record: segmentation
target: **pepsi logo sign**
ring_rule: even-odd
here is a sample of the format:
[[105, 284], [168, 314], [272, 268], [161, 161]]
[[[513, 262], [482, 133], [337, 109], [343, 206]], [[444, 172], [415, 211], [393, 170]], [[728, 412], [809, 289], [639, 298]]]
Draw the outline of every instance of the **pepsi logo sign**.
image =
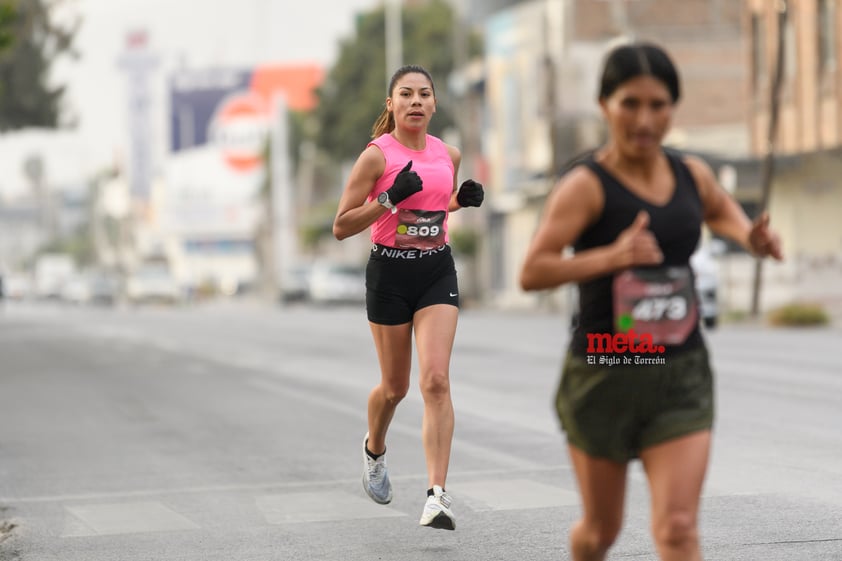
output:
[[261, 165], [264, 146], [268, 135], [268, 109], [262, 97], [253, 92], [239, 92], [224, 99], [218, 107], [211, 123], [209, 136], [214, 144], [218, 146], [226, 163], [237, 171], [245, 172], [253, 170]]

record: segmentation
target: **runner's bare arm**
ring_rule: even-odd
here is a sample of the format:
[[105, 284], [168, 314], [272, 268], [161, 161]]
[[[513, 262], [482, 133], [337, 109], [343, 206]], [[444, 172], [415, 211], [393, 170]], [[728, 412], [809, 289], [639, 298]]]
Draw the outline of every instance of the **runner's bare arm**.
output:
[[708, 164], [696, 157], [689, 156], [684, 158], [695, 179], [703, 207], [704, 221], [713, 232], [733, 240], [749, 250], [748, 237], [751, 227], [751, 222], [737, 202], [720, 186]]
[[454, 169], [454, 180], [453, 189], [448, 206], [448, 212], [452, 212], [463, 208], [458, 204], [456, 196], [458, 191], [457, 181], [459, 168], [461, 161], [461, 154], [458, 148], [448, 145], [446, 145], [452, 161]]
[[381, 150], [372, 144], [364, 150], [355, 163], [353, 167], [339, 203], [333, 226], [333, 234], [339, 241], [362, 232], [377, 220], [387, 209], [375, 201], [367, 202], [367, 198], [377, 180], [385, 172], [385, 159]]
[[768, 228], [768, 214], [764, 213], [753, 222], [749, 218], [737, 201], [720, 186], [711, 169], [703, 160], [695, 157], [686, 157], [685, 161], [693, 174], [698, 187], [704, 210], [704, 219], [709, 228], [715, 233], [733, 240], [750, 252], [758, 256], [771, 256], [777, 259], [783, 259], [779, 236]]
[[571, 257], [563, 257], [563, 253], [600, 214], [604, 203], [603, 196], [596, 177], [584, 167], [578, 167], [566, 174], [559, 182], [549, 197], [537, 230], [529, 247], [521, 270], [520, 283], [524, 290], [538, 290], [556, 287], [566, 283], [586, 280], [606, 274], [617, 268], [617, 252], [613, 246], [606, 246], [580, 252]]

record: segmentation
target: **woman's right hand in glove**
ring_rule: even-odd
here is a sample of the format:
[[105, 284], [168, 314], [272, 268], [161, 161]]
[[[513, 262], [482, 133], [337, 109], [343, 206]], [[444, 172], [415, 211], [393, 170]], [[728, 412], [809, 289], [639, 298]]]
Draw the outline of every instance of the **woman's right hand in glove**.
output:
[[397, 175], [393, 184], [390, 188], [386, 190], [390, 202], [395, 205], [412, 195], [422, 190], [422, 181], [416, 172], [411, 170], [412, 163], [411, 159]]

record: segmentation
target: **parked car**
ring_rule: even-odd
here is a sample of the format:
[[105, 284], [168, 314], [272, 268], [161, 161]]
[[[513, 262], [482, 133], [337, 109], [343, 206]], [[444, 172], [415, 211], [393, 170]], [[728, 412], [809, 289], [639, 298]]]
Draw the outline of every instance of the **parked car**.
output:
[[329, 262], [316, 262], [313, 267], [310, 275], [309, 290], [309, 299], [316, 303], [342, 303], [361, 302], [365, 301], [365, 268], [362, 266]]
[[42, 299], [60, 299], [63, 287], [68, 280], [76, 274], [76, 266], [72, 257], [68, 254], [56, 253], [40, 255], [35, 263], [34, 274], [34, 288], [36, 297]]
[[129, 276], [126, 287], [126, 295], [129, 301], [136, 304], [153, 303], [176, 304], [182, 300], [182, 291], [176, 279], [166, 264], [156, 263], [150, 263], [141, 266]]
[[91, 296], [90, 284], [88, 276], [78, 273], [72, 275], [65, 280], [60, 290], [60, 296], [61, 300], [67, 303], [78, 305], [86, 304], [90, 302]]
[[303, 301], [308, 299], [310, 294], [310, 283], [312, 268], [308, 265], [299, 265], [286, 270], [282, 273], [280, 286], [281, 298], [284, 302], [290, 302]]
[[115, 274], [106, 270], [93, 269], [71, 276], [64, 284], [61, 291], [61, 299], [66, 303], [81, 305], [112, 305], [116, 303], [119, 293], [119, 279]]
[[698, 298], [700, 319], [706, 327], [712, 329], [717, 326], [720, 312], [718, 303], [719, 281], [719, 266], [714, 256], [722, 254], [725, 248], [724, 243], [719, 240], [711, 240], [710, 242], [700, 245], [691, 257], [690, 262], [695, 274], [695, 286]]
[[31, 276], [22, 272], [11, 272], [4, 275], [3, 286], [4, 297], [9, 300], [24, 300], [31, 297], [33, 292], [33, 284]]
[[110, 306], [116, 304], [119, 298], [120, 290], [120, 281], [116, 274], [106, 271], [98, 271], [91, 273], [89, 281], [90, 298], [89, 303], [95, 305], [103, 305]]

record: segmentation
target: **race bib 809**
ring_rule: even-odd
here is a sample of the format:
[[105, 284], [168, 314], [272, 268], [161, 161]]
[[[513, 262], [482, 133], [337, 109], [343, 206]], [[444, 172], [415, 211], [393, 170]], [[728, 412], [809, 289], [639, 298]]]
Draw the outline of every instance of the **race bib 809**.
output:
[[446, 211], [431, 211], [408, 209], [399, 209], [395, 240], [395, 246], [399, 248], [432, 249], [443, 245], [445, 241], [444, 223], [446, 215]]

